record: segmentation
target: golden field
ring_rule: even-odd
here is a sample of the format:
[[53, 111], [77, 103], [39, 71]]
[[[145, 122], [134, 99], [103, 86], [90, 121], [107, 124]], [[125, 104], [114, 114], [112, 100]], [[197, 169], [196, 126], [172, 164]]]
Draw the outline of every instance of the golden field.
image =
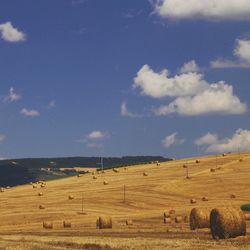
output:
[[[178, 215], [187, 216], [193, 207], [206, 207], [210, 208], [232, 206], [237, 208], [244, 203], [250, 203], [250, 153], [241, 153], [242, 161], [240, 162], [237, 154], [218, 155], [217, 160], [217, 168], [214, 173], [209, 170], [216, 167], [216, 159], [215, 155], [178, 160], [162, 163], [158, 167], [156, 163], [128, 167], [127, 169], [119, 168], [119, 173], [109, 169], [104, 173], [96, 174], [96, 180], [91, 173], [77, 177], [73, 177], [46, 182], [46, 188], [35, 188], [31, 185], [24, 185], [7, 189], [0, 193], [0, 249], [116, 249], [250, 249], [250, 240], [246, 237], [217, 241], [213, 240], [208, 229], [202, 229], [191, 231], [188, 223], [177, 223], [163, 224], [163, 213], [173, 208]], [[110, 215], [113, 220], [113, 229], [96, 229], [96, 219], [101, 215]], [[43, 221], [53, 222], [53, 229], [43, 229]], [[72, 228], [63, 228], [63, 221], [68, 221], [72, 223]], [[183, 167], [184, 164], [188, 166], [190, 179], [186, 179], [186, 171]], [[126, 220], [133, 220], [133, 225], [126, 225]], [[196, 199], [197, 204], [190, 204], [190, 199]], [[208, 197], [208, 201], [202, 201], [203, 196]], [[39, 209], [39, 205], [43, 205], [46, 209]], [[250, 231], [250, 223], [247, 222], [248, 231]], [[108, 181], [108, 185], [103, 185], [104, 181]], [[124, 184], [125, 186], [125, 202], [124, 199]], [[237, 198], [231, 198], [232, 193]], [[73, 195], [73, 199], [68, 198]], [[200, 162], [196, 163], [197, 158]], [[40, 191], [43, 195], [39, 196]]]

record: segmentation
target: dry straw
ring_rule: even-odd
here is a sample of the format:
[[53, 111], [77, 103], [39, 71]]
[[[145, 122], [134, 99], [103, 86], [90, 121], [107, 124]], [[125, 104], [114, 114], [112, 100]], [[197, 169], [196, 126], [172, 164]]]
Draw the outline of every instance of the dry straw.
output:
[[107, 216], [100, 216], [97, 220], [96, 224], [97, 228], [101, 229], [112, 228], [112, 221], [111, 217]]
[[53, 229], [53, 223], [51, 222], [43, 222], [43, 228], [48, 229]]
[[193, 208], [190, 213], [190, 229], [193, 230], [200, 228], [209, 228], [210, 226], [210, 209], [204, 208]]
[[234, 208], [229, 207], [227, 208], [220, 208], [218, 209], [216, 208], [211, 211], [210, 218], [210, 225], [212, 237], [215, 239], [220, 239], [233, 238], [238, 236], [242, 236], [246, 235], [246, 224], [245, 217], [243, 212], [239, 210]]
[[66, 228], [71, 228], [71, 222], [67, 221], [63, 221], [63, 227]]

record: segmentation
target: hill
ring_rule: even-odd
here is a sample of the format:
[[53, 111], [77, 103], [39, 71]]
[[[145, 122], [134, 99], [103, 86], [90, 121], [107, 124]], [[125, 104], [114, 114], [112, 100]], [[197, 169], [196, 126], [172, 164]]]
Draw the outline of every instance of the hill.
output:
[[[97, 174], [94, 180], [92, 174], [86, 174], [81, 177], [70, 177], [58, 180], [48, 181], [45, 188], [34, 188], [30, 185], [24, 185], [5, 190], [5, 192], [0, 193], [1, 204], [0, 211], [0, 232], [1, 236], [0, 247], [18, 246], [22, 249], [174, 249], [250, 249], [249, 231], [248, 237], [240, 240], [213, 241], [208, 228], [195, 231], [190, 231], [188, 223], [168, 224], [163, 224], [163, 212], [174, 209], [178, 215], [188, 215], [193, 207], [202, 207], [211, 208], [225, 206], [231, 206], [239, 208], [241, 204], [249, 203], [250, 188], [249, 184], [250, 174], [250, 152], [242, 153], [242, 162], [235, 153], [217, 157], [213, 155], [205, 157], [200, 157], [164, 162], [159, 165], [154, 164], [138, 165], [126, 168], [122, 168], [117, 172], [110, 170]], [[113, 219], [113, 228], [104, 230], [96, 229], [96, 218], [101, 215], [110, 215]], [[52, 221], [55, 227], [50, 230], [41, 228], [43, 221]], [[64, 220], [72, 222], [72, 227], [68, 229], [61, 226]], [[186, 171], [183, 167], [184, 164], [188, 166], [190, 179], [186, 179]], [[124, 222], [128, 219], [133, 219], [133, 224], [129, 226]], [[196, 199], [197, 204], [191, 204], [189, 199]], [[201, 201], [204, 196], [208, 197], [208, 201]], [[45, 209], [39, 209], [40, 204], [45, 205]], [[43, 192], [43, 196], [38, 196], [38, 192]], [[108, 181], [108, 185], [103, 185], [104, 181]], [[70, 194], [74, 199], [67, 199]], [[124, 184], [125, 186], [125, 200], [124, 197]], [[246, 223], [249, 230], [250, 224]], [[147, 176], [143, 175], [145, 171]]]

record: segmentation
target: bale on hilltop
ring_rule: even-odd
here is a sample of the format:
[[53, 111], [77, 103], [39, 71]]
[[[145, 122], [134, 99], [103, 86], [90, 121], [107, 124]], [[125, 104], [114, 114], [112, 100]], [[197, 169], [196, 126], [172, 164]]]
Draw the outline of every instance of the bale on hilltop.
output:
[[43, 222], [43, 228], [48, 229], [53, 229], [53, 223], [51, 222]]
[[236, 197], [236, 195], [235, 194], [231, 194], [230, 197], [231, 199], [235, 199]]
[[74, 196], [73, 195], [69, 195], [68, 198], [69, 200], [73, 200], [74, 198]]
[[190, 202], [192, 204], [196, 203], [196, 199], [191, 199]]
[[95, 175], [93, 175], [93, 179], [97, 179], [97, 176]]
[[206, 197], [202, 197], [202, 201], [208, 201], [208, 198]]
[[108, 181], [104, 181], [103, 183], [104, 185], [108, 185]]
[[39, 205], [39, 209], [45, 209], [45, 206], [43, 205]]
[[120, 172], [119, 171], [119, 169], [115, 168], [113, 168], [113, 171], [116, 173]]
[[199, 162], [200, 164], [200, 160], [199, 160], [194, 161], [198, 164]]
[[4, 192], [5, 191], [4, 188], [1, 187], [0, 190], [0, 192]]
[[242, 211], [239, 210], [231, 207], [227, 207], [229, 208], [216, 208], [211, 211], [210, 218], [210, 225], [212, 237], [215, 239], [222, 239], [233, 238], [239, 236], [245, 236], [246, 234], [246, 224], [245, 217]]
[[133, 221], [131, 220], [126, 220], [126, 224], [127, 226], [132, 225], [133, 225]]
[[148, 176], [148, 173], [147, 172], [143, 172], [143, 176]]
[[97, 228], [101, 229], [112, 228], [112, 218], [109, 216], [100, 216], [97, 220], [96, 224]]
[[38, 196], [43, 196], [43, 194], [44, 193], [40, 192], [39, 191]]
[[210, 226], [210, 209], [204, 208], [193, 208], [190, 213], [189, 221], [190, 225], [190, 229], [193, 230], [200, 228], [209, 228]]
[[211, 172], [215, 172], [217, 170], [215, 168], [211, 168], [210, 171]]
[[71, 222], [67, 221], [63, 221], [63, 227], [66, 228], [71, 228]]
[[172, 223], [171, 222], [171, 218], [167, 217], [169, 218], [165, 217], [164, 220], [164, 224]]
[[183, 222], [183, 217], [181, 216], [176, 216], [174, 220], [175, 220], [175, 223], [179, 223]]

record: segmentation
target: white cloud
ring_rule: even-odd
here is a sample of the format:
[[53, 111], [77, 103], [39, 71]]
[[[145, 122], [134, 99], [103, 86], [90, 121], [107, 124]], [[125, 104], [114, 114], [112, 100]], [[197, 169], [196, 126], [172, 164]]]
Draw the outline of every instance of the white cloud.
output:
[[126, 102], [122, 102], [121, 106], [121, 110], [120, 114], [123, 116], [129, 117], [132, 118], [139, 118], [143, 116], [140, 114], [134, 113], [128, 110], [127, 105], [127, 103]]
[[205, 19], [210, 21], [219, 20], [250, 20], [250, 0], [156, 0], [154, 6], [154, 10], [159, 16], [163, 18], [176, 19]]
[[[214, 152], [221, 153], [231, 151], [237, 151], [239, 147], [240, 151], [245, 151], [250, 150], [250, 131], [248, 130], [239, 129], [238, 128], [231, 138], [218, 139], [218, 135], [214, 135], [214, 140], [209, 142], [204, 141], [203, 144], [199, 144], [202, 145], [207, 145], [206, 150], [208, 152]], [[202, 137], [198, 139], [199, 141]]]
[[213, 134], [209, 132], [207, 134], [201, 137], [196, 140], [195, 139], [195, 144], [198, 145], [210, 145], [216, 143], [218, 140], [218, 136], [215, 134]]
[[214, 68], [250, 68], [250, 40], [236, 40], [236, 46], [233, 53], [235, 57], [236, 58], [232, 60], [221, 58], [219, 58], [215, 60], [210, 62], [211, 67]]
[[152, 70], [149, 65], [144, 65], [138, 72], [136, 78], [135, 76], [134, 81], [133, 88], [141, 88], [141, 94], [150, 96], [154, 98], [160, 98], [168, 96], [172, 97], [177, 96], [182, 96], [191, 95], [195, 93], [199, 92], [206, 88], [207, 83], [202, 79], [204, 77], [200, 74], [193, 72], [189, 72], [171, 77], [169, 77], [169, 72], [166, 68], [158, 73]]
[[179, 145], [184, 143], [185, 141], [185, 139], [181, 139], [177, 138], [177, 132], [174, 133], [170, 135], [165, 137], [162, 141], [162, 145], [167, 148], [168, 148], [174, 145]]
[[101, 131], [93, 131], [87, 135], [87, 139], [92, 140], [101, 140], [105, 138], [106, 137], [106, 133], [105, 133]]
[[169, 78], [168, 70], [165, 69], [158, 73], [153, 71], [148, 65], [144, 65], [139, 71], [134, 79], [133, 88], [141, 88], [141, 94], [156, 98], [171, 97], [175, 97], [176, 99], [170, 103], [153, 110], [156, 115], [167, 115], [172, 113], [176, 113], [180, 115], [185, 115], [189, 116], [193, 115], [214, 114], [241, 114], [246, 112], [247, 108], [246, 104], [242, 103], [238, 97], [234, 95], [232, 86], [222, 81], [210, 84], [205, 80], [203, 74], [195, 72], [187, 72]]
[[194, 72], [199, 72], [200, 70], [199, 66], [198, 66], [194, 60], [192, 60], [188, 62], [183, 65], [179, 71], [179, 73], [183, 73]]
[[9, 94], [8, 95], [4, 97], [4, 101], [7, 102], [14, 102], [20, 100], [22, 98], [21, 95], [20, 95], [16, 93], [15, 92], [14, 88], [12, 86], [9, 90]]
[[9, 42], [16, 42], [25, 41], [26, 39], [26, 35], [22, 32], [17, 29], [18, 28], [13, 27], [11, 22], [5, 22], [7, 23], [0, 24], [0, 31], [2, 39]]
[[38, 111], [34, 109], [29, 109], [23, 108], [20, 112], [22, 115], [31, 117], [35, 117], [40, 116], [40, 115], [39, 111]]
[[0, 144], [3, 143], [6, 138], [7, 137], [3, 134], [0, 134]]

